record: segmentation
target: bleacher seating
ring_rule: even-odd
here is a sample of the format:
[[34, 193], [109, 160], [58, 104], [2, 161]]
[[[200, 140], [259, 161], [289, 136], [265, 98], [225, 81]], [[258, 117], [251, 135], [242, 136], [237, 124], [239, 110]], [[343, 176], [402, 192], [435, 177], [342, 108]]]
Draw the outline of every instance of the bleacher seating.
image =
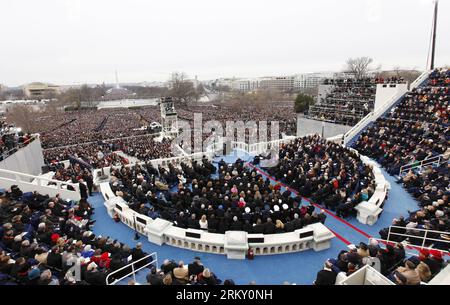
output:
[[[376, 240], [371, 240], [369, 246], [364, 243], [347, 251], [342, 251], [336, 260], [327, 261], [324, 268], [318, 276], [318, 283], [323, 284], [324, 274], [346, 272], [347, 276], [364, 265], [375, 261], [382, 267], [379, 271], [397, 285], [419, 285], [429, 281], [445, 266], [442, 253], [449, 250], [449, 243], [438, 240], [450, 241], [449, 201], [450, 187], [450, 160], [444, 158], [441, 163], [432, 163], [423, 169], [411, 167], [406, 175], [402, 175], [398, 181], [417, 199], [419, 207], [418, 211], [408, 211], [409, 217], [400, 217], [393, 220], [394, 227], [382, 229], [380, 233], [382, 240], [388, 239], [390, 231], [398, 233], [389, 238], [396, 242], [394, 246], [388, 243], [384, 249]], [[354, 146], [359, 152], [372, 158], [384, 167], [392, 175], [398, 175], [401, 166], [425, 160], [448, 152], [450, 143], [449, 110], [450, 69], [443, 68], [432, 71], [425, 85], [407, 93], [404, 99], [391, 110], [362, 132]], [[420, 254], [406, 258], [404, 247], [400, 242], [421, 246]], [[365, 263], [364, 257], [370, 257]], [[426, 237], [422, 234], [428, 230]]]

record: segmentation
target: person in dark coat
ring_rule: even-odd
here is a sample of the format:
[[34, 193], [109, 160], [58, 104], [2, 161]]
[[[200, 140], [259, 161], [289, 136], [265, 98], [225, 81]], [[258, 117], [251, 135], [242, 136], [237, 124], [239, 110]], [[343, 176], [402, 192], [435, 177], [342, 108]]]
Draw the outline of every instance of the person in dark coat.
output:
[[337, 274], [332, 270], [332, 265], [328, 260], [324, 265], [324, 269], [318, 272], [317, 275], [315, 282], [314, 280], [314, 285], [334, 285], [336, 281]]
[[87, 266], [87, 270], [84, 274], [84, 280], [88, 283], [92, 285], [105, 285], [106, 281], [106, 278], [105, 273], [99, 271], [97, 265], [93, 262], [92, 262]]
[[[135, 262], [147, 256], [147, 253], [142, 250], [142, 245], [141, 243], [137, 243], [136, 247], [132, 249], [131, 253], [132, 257], [132, 261]], [[135, 268], [137, 268], [141, 267], [147, 263], [147, 260], [143, 260], [141, 261], [135, 265]]]
[[204, 268], [203, 264], [201, 262], [200, 257], [196, 256], [191, 264], [188, 265], [188, 268], [189, 276], [193, 275], [197, 275], [203, 272]]
[[234, 215], [233, 220], [230, 225], [230, 230], [235, 231], [242, 231], [243, 227], [243, 225], [241, 221], [240, 222], [237, 216], [235, 216]]
[[163, 273], [166, 274], [171, 273], [175, 267], [176, 268], [178, 266], [175, 262], [170, 260], [166, 259], [163, 263], [160, 268]]
[[274, 234], [275, 232], [276, 227], [274, 223], [273, 223], [271, 218], [267, 218], [267, 222], [264, 225], [264, 234]]
[[49, 267], [53, 267], [58, 269], [62, 269], [62, 256], [59, 252], [59, 248], [58, 246], [54, 246], [49, 254], [48, 253], [47, 260], [47, 264]]
[[147, 283], [150, 285], [164, 285], [163, 280], [163, 276], [157, 272], [156, 268], [152, 266], [151, 271], [146, 277]]
[[87, 171], [85, 171], [85, 174], [83, 176], [84, 181], [86, 181], [88, 192], [90, 197], [91, 195], [92, 197], [92, 192], [94, 183], [93, 182], [93, 178], [91, 173]]
[[80, 179], [79, 183], [80, 195], [82, 199], [87, 199], [88, 197], [88, 189], [86, 185], [84, 183], [82, 179]]

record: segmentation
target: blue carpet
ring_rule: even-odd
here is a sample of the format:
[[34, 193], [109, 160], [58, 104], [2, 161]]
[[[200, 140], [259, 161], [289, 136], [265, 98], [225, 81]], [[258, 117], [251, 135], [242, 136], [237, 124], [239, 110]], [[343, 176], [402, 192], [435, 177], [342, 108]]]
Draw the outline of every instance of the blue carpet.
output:
[[[338, 237], [332, 240], [330, 249], [318, 252], [311, 250], [295, 253], [265, 256], [256, 256], [254, 260], [228, 260], [225, 255], [212, 254], [182, 249], [165, 245], [158, 246], [149, 242], [145, 237], [141, 236], [144, 250], [148, 252], [158, 252], [158, 266], [167, 258], [177, 261], [182, 260], [186, 263], [190, 263], [194, 256], [200, 256], [205, 266], [210, 267], [222, 281], [230, 277], [238, 284], [247, 284], [251, 281], [256, 281], [257, 284], [281, 284], [285, 281], [298, 284], [311, 284], [326, 259], [336, 257], [339, 251], [347, 247]], [[353, 219], [346, 220], [356, 227], [369, 234], [378, 237], [378, 231], [382, 228], [390, 225], [392, 219], [401, 215], [405, 215], [408, 209], [413, 210], [417, 208], [417, 204], [411, 196], [399, 185], [395, 183], [395, 179], [383, 171], [386, 178], [391, 184], [392, 188], [379, 221], [373, 226], [364, 225]], [[100, 193], [96, 193], [88, 200], [96, 209], [92, 219], [96, 220], [93, 232], [98, 235], [109, 236], [133, 247], [137, 242], [133, 240], [134, 232], [122, 223], [116, 223], [109, 217], [103, 204], [103, 198]], [[352, 243], [367, 242], [367, 238], [359, 232], [333, 217], [328, 216], [325, 225]], [[137, 276], [138, 282], [145, 283], [145, 277], [148, 271], [143, 269]], [[233, 163], [237, 156], [230, 156], [222, 157], [226, 162]], [[247, 154], [241, 154], [240, 158], [247, 162], [252, 157]], [[126, 279], [119, 284], [125, 284], [130, 279]], [[214, 161], [220, 161], [219, 157]]]

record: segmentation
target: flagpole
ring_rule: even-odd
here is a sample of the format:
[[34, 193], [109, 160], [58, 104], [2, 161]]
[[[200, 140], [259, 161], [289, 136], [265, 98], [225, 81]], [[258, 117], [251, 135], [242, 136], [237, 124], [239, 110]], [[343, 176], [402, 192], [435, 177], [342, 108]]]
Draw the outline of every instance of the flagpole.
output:
[[435, 51], [436, 37], [437, 22], [438, 6], [438, 0], [435, 0], [434, 5], [435, 3], [434, 8], [433, 23], [432, 38], [431, 55], [430, 70], [434, 70]]

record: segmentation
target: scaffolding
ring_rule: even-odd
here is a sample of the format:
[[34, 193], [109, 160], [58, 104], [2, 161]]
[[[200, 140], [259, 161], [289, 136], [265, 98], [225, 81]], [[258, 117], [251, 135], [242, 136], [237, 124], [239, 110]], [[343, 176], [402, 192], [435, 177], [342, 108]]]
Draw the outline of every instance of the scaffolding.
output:
[[165, 98], [161, 98], [160, 104], [162, 132], [165, 134], [170, 135], [178, 134], [178, 118], [177, 113], [175, 109], [175, 104], [172, 97], [163, 97]]

